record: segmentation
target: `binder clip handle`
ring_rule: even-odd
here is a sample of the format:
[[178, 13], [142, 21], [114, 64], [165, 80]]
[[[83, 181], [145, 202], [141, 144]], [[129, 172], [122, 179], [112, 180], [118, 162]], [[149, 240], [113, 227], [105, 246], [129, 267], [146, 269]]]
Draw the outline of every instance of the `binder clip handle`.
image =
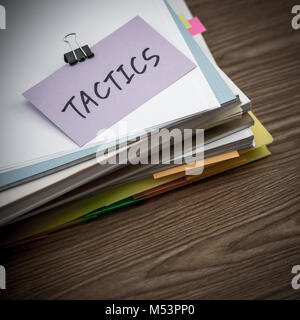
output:
[[[68, 33], [63, 39], [63, 41], [67, 43], [70, 47], [71, 51], [65, 54], [64, 55], [64, 61], [69, 64], [72, 65], [76, 64], [77, 62], [81, 62], [85, 60], [86, 59], [91, 58], [95, 55], [94, 54], [90, 49], [88, 45], [82, 46], [78, 43], [77, 37], [77, 33]], [[74, 36], [74, 41], [77, 45], [77, 49], [74, 50], [72, 46], [70, 41], [67, 39], [72, 36]]]

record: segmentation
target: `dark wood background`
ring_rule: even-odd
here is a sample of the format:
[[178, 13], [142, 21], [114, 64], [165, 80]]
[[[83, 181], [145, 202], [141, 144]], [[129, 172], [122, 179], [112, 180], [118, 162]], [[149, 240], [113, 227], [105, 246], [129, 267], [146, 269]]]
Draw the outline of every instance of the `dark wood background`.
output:
[[209, 299], [296, 299], [300, 297], [300, 292], [291, 288], [291, 267], [300, 263], [300, 141], [300, 30], [296, 31], [291, 28], [291, 9], [298, 1], [250, 0], [187, 0], [194, 15], [198, 15], [208, 29], [205, 35], [207, 42], [220, 66], [252, 100], [254, 112], [274, 136], [275, 142], [270, 148], [273, 153], [271, 157], [155, 198], [140, 205], [110, 214], [90, 223], [81, 225], [53, 234], [49, 238], [1, 253], [1, 263], [6, 267], [8, 280], [6, 292], [0, 291], [0, 298], [35, 299], [79, 299]]

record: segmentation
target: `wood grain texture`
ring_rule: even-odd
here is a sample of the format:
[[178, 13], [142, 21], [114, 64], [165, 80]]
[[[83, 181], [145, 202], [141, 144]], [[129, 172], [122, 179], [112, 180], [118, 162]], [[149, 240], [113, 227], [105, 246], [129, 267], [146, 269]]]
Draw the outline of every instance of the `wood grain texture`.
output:
[[7, 291], [0, 291], [0, 298], [9, 299], [88, 299], [252, 299], [299, 299], [300, 292], [291, 288], [291, 266], [300, 263], [300, 113], [300, 30], [296, 31], [291, 28], [291, 9], [296, 1], [222, 0], [187, 0], [194, 15], [198, 15], [208, 30], [205, 37], [219, 65], [252, 100], [254, 112], [275, 138], [271, 157], [155, 198], [137, 206], [107, 215], [95, 221], [77, 226], [58, 232], [43, 240], [1, 253], [0, 261], [7, 269]]

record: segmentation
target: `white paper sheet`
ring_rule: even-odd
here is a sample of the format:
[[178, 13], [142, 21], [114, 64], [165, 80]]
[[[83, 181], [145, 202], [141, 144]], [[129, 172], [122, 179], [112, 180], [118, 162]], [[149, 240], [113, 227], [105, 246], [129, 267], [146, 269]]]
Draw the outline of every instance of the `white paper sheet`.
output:
[[[69, 50], [62, 40], [63, 36], [70, 32], [77, 32], [82, 43], [92, 45], [102, 39], [137, 15], [139, 15], [188, 57], [195, 62], [191, 53], [162, 0], [126, 0], [126, 6], [123, 0], [93, 0], [81, 1], [59, 0], [46, 1], [22, 0], [24, 1], [8, 0], [7, 7], [12, 22], [6, 30], [0, 34], [0, 70], [1, 80], [0, 95], [1, 99], [0, 136], [0, 170], [3, 172], [80, 150], [82, 150], [28, 102], [23, 98], [22, 93], [63, 65], [63, 54]], [[126, 117], [128, 127], [135, 130], [147, 128], [205, 110], [220, 107], [217, 100], [199, 68], [192, 71], [160, 94], [154, 97], [138, 109]], [[87, 144], [84, 148], [97, 144], [99, 136]]]

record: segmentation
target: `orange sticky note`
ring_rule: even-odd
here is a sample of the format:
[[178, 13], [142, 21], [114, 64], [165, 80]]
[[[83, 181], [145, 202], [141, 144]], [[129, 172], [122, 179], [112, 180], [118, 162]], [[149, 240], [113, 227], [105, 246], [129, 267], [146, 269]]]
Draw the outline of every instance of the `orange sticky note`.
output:
[[[158, 179], [178, 173], [186, 171], [187, 175], [189, 171], [192, 172], [192, 169], [197, 169], [200, 164], [201, 166], [201, 161], [196, 161], [196, 162], [189, 164], [179, 166], [159, 172], [153, 174], [154, 179]], [[204, 161], [203, 165], [206, 166], [223, 161], [239, 157], [239, 153], [237, 151], [234, 151], [227, 153], [216, 156], [210, 158], [204, 159]]]

